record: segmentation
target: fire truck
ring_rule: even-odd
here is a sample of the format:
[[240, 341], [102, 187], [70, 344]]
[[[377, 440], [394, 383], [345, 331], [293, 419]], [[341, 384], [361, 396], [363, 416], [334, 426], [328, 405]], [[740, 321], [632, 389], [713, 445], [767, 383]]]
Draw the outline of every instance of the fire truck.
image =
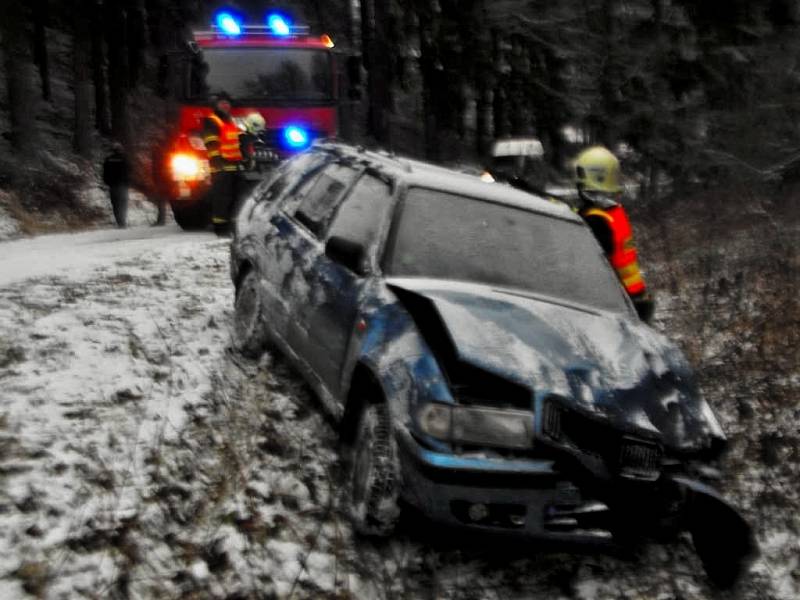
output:
[[210, 176], [208, 159], [201, 134], [204, 121], [211, 114], [210, 95], [224, 92], [232, 98], [232, 116], [244, 131], [248, 124], [260, 122], [261, 127], [249, 137], [252, 145], [249, 160], [243, 165], [242, 180], [258, 180], [276, 162], [305, 149], [317, 138], [336, 136], [338, 126], [336, 69], [333, 51], [334, 43], [328, 34], [313, 36], [307, 27], [294, 25], [287, 17], [276, 13], [268, 15], [263, 26], [247, 26], [232, 12], [217, 13], [211, 30], [194, 32], [181, 58], [180, 103], [176, 129], [159, 160], [163, 169], [162, 181], [177, 223], [184, 229], [205, 228], [210, 220]]

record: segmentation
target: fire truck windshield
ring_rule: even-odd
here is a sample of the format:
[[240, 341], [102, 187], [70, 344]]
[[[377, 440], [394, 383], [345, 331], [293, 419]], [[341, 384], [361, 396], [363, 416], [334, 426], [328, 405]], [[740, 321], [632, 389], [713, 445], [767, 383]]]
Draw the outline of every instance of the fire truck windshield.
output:
[[211, 93], [225, 91], [236, 100], [270, 104], [303, 103], [324, 103], [332, 101], [333, 66], [330, 54], [324, 50], [293, 48], [208, 48], [194, 56], [190, 64], [187, 100], [198, 100], [207, 98]]

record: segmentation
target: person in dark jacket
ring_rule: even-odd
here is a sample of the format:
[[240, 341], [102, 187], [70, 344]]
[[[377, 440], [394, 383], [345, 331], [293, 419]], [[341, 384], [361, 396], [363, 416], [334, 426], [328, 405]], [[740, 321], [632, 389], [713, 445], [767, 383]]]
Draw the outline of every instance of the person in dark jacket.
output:
[[103, 182], [109, 186], [109, 192], [115, 220], [119, 228], [127, 227], [128, 192], [130, 177], [129, 164], [122, 145], [116, 142], [112, 147], [112, 152], [105, 160], [103, 166]]
[[167, 177], [165, 170], [164, 158], [167, 154], [168, 140], [166, 136], [161, 136], [155, 140], [151, 148], [151, 183], [149, 192], [150, 200], [158, 207], [157, 220], [155, 225], [162, 226], [166, 224], [167, 198], [168, 194], [167, 187]]

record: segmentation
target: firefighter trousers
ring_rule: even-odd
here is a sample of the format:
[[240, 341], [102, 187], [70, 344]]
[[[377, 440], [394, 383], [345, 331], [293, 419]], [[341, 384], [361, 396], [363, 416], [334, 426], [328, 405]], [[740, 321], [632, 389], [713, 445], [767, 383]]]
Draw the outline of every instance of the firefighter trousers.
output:
[[236, 171], [220, 171], [212, 175], [212, 184], [209, 193], [211, 197], [212, 211], [212, 220], [215, 230], [226, 231], [230, 229], [230, 225], [235, 216], [234, 211], [237, 204], [239, 183], [239, 173]]

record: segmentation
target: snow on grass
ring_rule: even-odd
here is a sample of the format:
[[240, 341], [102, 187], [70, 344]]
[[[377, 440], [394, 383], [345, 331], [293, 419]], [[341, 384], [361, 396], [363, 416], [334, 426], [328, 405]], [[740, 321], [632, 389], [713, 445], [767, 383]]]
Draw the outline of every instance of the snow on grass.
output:
[[[462, 536], [409, 518], [391, 540], [382, 542], [354, 536], [339, 504], [343, 467], [338, 457], [336, 433], [303, 383], [278, 355], [269, 352], [258, 362], [243, 361], [228, 351], [233, 290], [228, 277], [228, 243], [204, 234], [185, 234], [168, 227], [54, 236], [3, 244], [0, 254], [0, 597], [164, 597], [395, 598], [546, 598], [703, 599], [721, 596], [710, 588], [687, 536], [665, 545], [646, 545], [626, 560], [600, 554], [560, 553], [551, 549]], [[756, 524], [764, 555], [734, 597], [742, 599], [797, 597], [797, 513]], [[747, 499], [748, 514], [768, 490], [764, 471], [752, 456], [734, 479], [734, 497]], [[746, 441], [730, 410], [722, 413], [738, 441]], [[792, 449], [777, 445], [777, 456], [787, 456]]]

